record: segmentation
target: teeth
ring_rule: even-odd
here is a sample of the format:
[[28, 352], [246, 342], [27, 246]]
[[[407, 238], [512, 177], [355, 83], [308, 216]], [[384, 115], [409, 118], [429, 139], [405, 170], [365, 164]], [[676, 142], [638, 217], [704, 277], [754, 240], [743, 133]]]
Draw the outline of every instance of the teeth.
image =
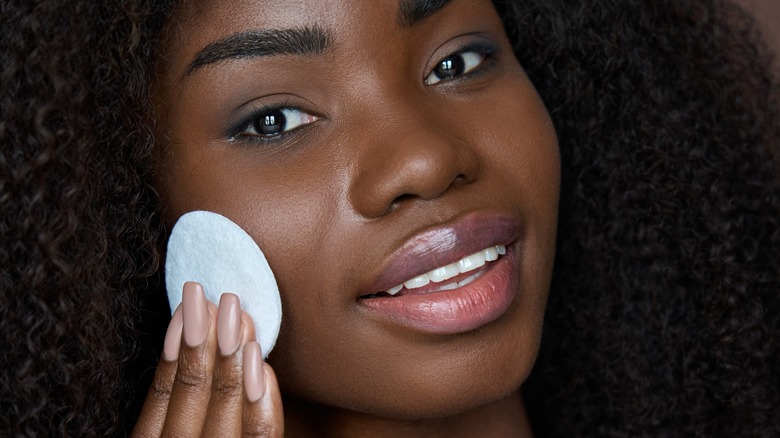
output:
[[462, 259], [458, 262], [459, 270], [462, 273], [468, 272], [477, 269], [482, 266], [486, 263], [484, 255], [482, 252], [478, 252]]
[[[409, 289], [419, 288], [428, 285], [430, 282], [439, 283], [454, 277], [460, 274], [475, 270], [489, 262], [495, 261], [502, 255], [506, 255], [506, 248], [503, 244], [488, 248], [463, 258], [457, 262], [441, 267], [406, 281], [384, 292], [394, 296], [405, 287]], [[454, 282], [443, 285], [437, 290], [449, 290], [464, 286], [477, 278], [480, 274], [475, 274], [459, 282]]]
[[438, 283], [451, 278], [457, 276], [460, 272], [458, 268], [458, 263], [454, 263], [440, 268], [435, 269], [426, 274], [432, 282]]
[[472, 282], [481, 275], [478, 273], [473, 275], [472, 275], [459, 282], [458, 283], [458, 287], [461, 287], [466, 285]]
[[440, 287], [439, 290], [449, 290], [456, 289], [461, 286], [458, 284], [460, 283], [454, 282], [453, 283], [445, 284], [445, 285]]
[[423, 274], [419, 276], [405, 282], [402, 284], [408, 289], [410, 289], [422, 287], [430, 283], [430, 279], [427, 274]]

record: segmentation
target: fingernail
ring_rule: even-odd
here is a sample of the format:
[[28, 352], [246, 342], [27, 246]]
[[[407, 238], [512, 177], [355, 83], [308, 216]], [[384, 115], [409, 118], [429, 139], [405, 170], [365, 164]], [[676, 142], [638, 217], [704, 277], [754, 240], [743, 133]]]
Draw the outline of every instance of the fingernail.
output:
[[188, 282], [184, 284], [182, 306], [184, 339], [186, 344], [191, 347], [195, 347], [201, 345], [205, 340], [208, 333], [209, 320], [208, 313], [207, 304], [202, 286], [194, 282]]
[[234, 353], [238, 349], [240, 340], [241, 316], [240, 301], [236, 295], [228, 293], [223, 293], [220, 299], [217, 321], [217, 338], [220, 351], [223, 356], [228, 356]]
[[165, 361], [173, 361], [177, 360], [179, 353], [181, 341], [183, 323], [181, 305], [179, 305], [173, 314], [172, 318], [167, 329], [164, 341], [164, 346], [163, 353]]
[[245, 389], [247, 397], [250, 402], [255, 402], [264, 396], [265, 386], [263, 368], [263, 362], [261, 354], [261, 349], [258, 343], [253, 341], [246, 344], [244, 348], [243, 357], [243, 366]]

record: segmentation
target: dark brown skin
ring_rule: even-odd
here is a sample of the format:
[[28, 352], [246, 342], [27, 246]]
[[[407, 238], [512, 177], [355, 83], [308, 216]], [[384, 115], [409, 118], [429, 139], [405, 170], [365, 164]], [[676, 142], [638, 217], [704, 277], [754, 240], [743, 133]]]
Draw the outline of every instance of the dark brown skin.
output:
[[[284, 427], [288, 436], [526, 436], [531, 435], [518, 389], [535, 363], [554, 253], [559, 177], [557, 139], [546, 111], [514, 56], [493, 5], [488, 0], [457, 0], [408, 28], [397, 23], [398, 1], [277, 0], [273, 1], [193, 2], [180, 8], [165, 41], [156, 95], [162, 144], [159, 186], [169, 225], [189, 210], [207, 210], [221, 213], [245, 228], [263, 249], [280, 285], [284, 312], [280, 339], [267, 361], [278, 374], [284, 401]], [[511, 215], [523, 223], [522, 257], [518, 257], [519, 293], [509, 309], [498, 319], [467, 333], [443, 336], [417, 333], [367, 317], [358, 301], [390, 255], [412, 237], [473, 212], [497, 212]], [[298, 28], [317, 25], [331, 35], [331, 46], [321, 54], [232, 59], [202, 66], [188, 75], [187, 68], [200, 50], [221, 38], [246, 30]], [[263, 142], [231, 129], [262, 107], [289, 106], [317, 118], [275, 141]], [[439, 62], [474, 42], [494, 44], [497, 49], [469, 73], [428, 85], [425, 81]], [[146, 400], [168, 416], [141, 416], [139, 429], [180, 416], [194, 403], [206, 412], [208, 397], [197, 402], [157, 397]], [[243, 398], [244, 409], [272, 426], [269, 435], [282, 433], [279, 409], [257, 407]], [[223, 360], [215, 346], [194, 360], [206, 369]], [[217, 415], [197, 421], [181, 434], [195, 434], [219, 420]], [[178, 369], [162, 360], [157, 381], [173, 381]], [[279, 394], [272, 378], [265, 386], [271, 400]], [[230, 378], [241, 386], [240, 360]], [[241, 428], [241, 415], [231, 417], [234, 431]], [[190, 349], [182, 342], [182, 356]]]

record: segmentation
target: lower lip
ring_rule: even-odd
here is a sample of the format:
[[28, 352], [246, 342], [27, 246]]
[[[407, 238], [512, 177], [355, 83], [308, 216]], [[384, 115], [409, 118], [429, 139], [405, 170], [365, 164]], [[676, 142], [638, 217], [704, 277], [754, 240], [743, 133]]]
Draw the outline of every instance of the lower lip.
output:
[[499, 318], [507, 312], [517, 292], [517, 277], [513, 253], [508, 252], [497, 261], [488, 264], [485, 272], [471, 283], [456, 289], [419, 294], [407, 294], [393, 297], [385, 296], [359, 300], [360, 304], [372, 314], [396, 324], [418, 331], [438, 335], [456, 334], [471, 331], [483, 326]]

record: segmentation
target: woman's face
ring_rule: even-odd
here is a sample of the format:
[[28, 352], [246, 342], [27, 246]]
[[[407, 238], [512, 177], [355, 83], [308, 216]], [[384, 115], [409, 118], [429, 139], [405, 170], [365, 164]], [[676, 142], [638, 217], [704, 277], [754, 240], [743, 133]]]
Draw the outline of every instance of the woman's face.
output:
[[[529, 372], [536, 356], [553, 260], [559, 181], [557, 141], [547, 113], [515, 57], [490, 0], [415, 1], [411, 0], [244, 0], [186, 2], [168, 28], [155, 94], [161, 143], [158, 181], [169, 225], [189, 210], [208, 210], [223, 214], [247, 230], [265, 252], [281, 289], [283, 308], [282, 332], [269, 361], [278, 374], [283, 391], [290, 399], [391, 417], [422, 418], [451, 414], [504, 397], [516, 390]], [[396, 285], [408, 284], [395, 296]]]

